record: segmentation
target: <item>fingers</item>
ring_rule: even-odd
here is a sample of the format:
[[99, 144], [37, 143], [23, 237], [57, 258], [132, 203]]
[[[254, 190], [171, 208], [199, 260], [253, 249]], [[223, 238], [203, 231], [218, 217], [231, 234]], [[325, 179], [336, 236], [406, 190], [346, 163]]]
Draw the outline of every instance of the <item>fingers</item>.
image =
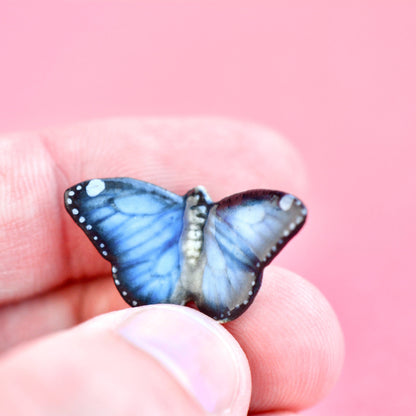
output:
[[[326, 395], [339, 376], [343, 360], [344, 351], [342, 334], [336, 316], [325, 298], [317, 289], [300, 277], [283, 269], [270, 266], [265, 271], [262, 288], [250, 309], [239, 318], [225, 326], [238, 341], [245, 351], [251, 367], [253, 387], [251, 410], [256, 413], [285, 409], [296, 410], [310, 406]], [[20, 337], [35, 336], [62, 327], [71, 325], [101, 313], [123, 307], [123, 302], [114, 289], [111, 279], [98, 279], [84, 284], [79, 283], [71, 287], [54, 292], [30, 305], [27, 301], [12, 307], [15, 309], [6, 316], [14, 318], [8, 326], [6, 317], [0, 311], [0, 324], [5, 330], [5, 343]]]
[[297, 410], [311, 406], [328, 393], [338, 378], [343, 364], [344, 350], [343, 336], [336, 316], [326, 299], [316, 288], [295, 274], [286, 270], [270, 266], [265, 273], [262, 289], [250, 309], [240, 318], [225, 326], [233, 334], [246, 353], [252, 372], [253, 387], [251, 409], [254, 413], [258, 413], [275, 410]]
[[60, 285], [72, 278], [85, 278], [109, 273], [108, 264], [98, 256], [89, 242], [70, 220], [63, 207], [62, 196], [65, 189], [77, 182], [96, 177], [129, 176], [154, 183], [180, 194], [199, 184], [205, 185], [215, 200], [236, 192], [257, 187], [286, 190], [299, 195], [304, 183], [304, 170], [296, 151], [282, 138], [269, 130], [256, 126], [216, 119], [174, 120], [150, 120], [122, 119], [83, 124], [66, 128], [45, 131], [40, 134], [24, 133], [2, 138], [0, 145], [0, 228], [3, 232], [0, 237], [0, 288], [0, 303], [19, 300]]
[[97, 278], [66, 285], [62, 287], [23, 301], [3, 306], [0, 310], [0, 353], [22, 342], [62, 329], [68, 328], [101, 314], [115, 310], [124, 309], [128, 306], [115, 288], [111, 278]]
[[31, 344], [27, 344], [4, 356], [0, 362], [0, 377], [2, 387], [0, 394], [0, 414], [11, 414], [9, 409], [15, 409], [14, 415], [34, 414], [51, 415], [61, 414], [74, 415], [90, 414], [111, 415], [118, 414], [127, 415], [146, 414], [169, 415], [203, 415], [207, 413], [218, 414], [246, 415], [250, 396], [250, 374], [245, 356], [238, 344], [222, 326], [193, 309], [176, 306], [157, 305], [135, 309], [129, 309], [101, 316], [69, 331], [62, 332]]

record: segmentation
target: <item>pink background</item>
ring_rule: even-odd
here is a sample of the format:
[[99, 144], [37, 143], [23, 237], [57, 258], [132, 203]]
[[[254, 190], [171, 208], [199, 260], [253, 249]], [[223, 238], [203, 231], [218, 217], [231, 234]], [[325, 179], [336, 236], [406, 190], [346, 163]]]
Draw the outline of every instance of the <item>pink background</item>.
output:
[[[305, 415], [414, 415], [416, 388], [415, 232], [416, 188], [416, 1], [324, 1], [304, 2], [244, 0], [234, 1], [84, 1], [3, 1], [0, 6], [0, 131], [28, 129], [98, 117], [121, 115], [219, 115], [266, 124], [290, 137], [304, 157], [309, 171], [310, 186], [306, 200], [311, 212], [308, 227], [278, 261], [305, 276], [321, 289], [334, 305], [346, 334], [347, 351], [346, 364], [340, 381], [329, 397]], [[310, 254], [304, 262], [302, 252]]]

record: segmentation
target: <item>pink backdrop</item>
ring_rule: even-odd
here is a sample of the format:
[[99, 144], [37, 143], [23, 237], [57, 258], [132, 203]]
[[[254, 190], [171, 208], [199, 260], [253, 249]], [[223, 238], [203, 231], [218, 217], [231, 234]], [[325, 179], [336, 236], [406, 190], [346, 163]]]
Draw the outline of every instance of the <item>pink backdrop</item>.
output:
[[[290, 137], [303, 155], [309, 169], [310, 187], [306, 201], [311, 211], [307, 228], [279, 262], [305, 276], [321, 289], [334, 305], [346, 334], [347, 351], [346, 364], [341, 380], [328, 398], [315, 408], [304, 412], [308, 415], [415, 415], [416, 368], [415, 249], [416, 176], [414, 167], [416, 150], [416, 1], [319, 1], [298, 3], [285, 1], [127, 1], [11, 1], [3, 0], [0, 4], [0, 131], [31, 128], [112, 115], [219, 115], [264, 123]], [[302, 252], [314, 251], [307, 261], [302, 261]]]

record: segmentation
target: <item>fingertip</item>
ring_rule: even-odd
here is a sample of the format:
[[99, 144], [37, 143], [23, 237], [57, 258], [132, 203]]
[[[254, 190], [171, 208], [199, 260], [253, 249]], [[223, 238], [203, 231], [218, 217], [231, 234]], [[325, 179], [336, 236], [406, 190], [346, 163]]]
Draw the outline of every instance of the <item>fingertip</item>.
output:
[[[14, 393], [10, 397], [20, 396], [34, 398], [28, 401], [22, 400], [22, 409], [27, 411], [36, 409], [42, 414], [60, 414], [64, 408], [67, 414], [84, 414], [86, 410], [106, 415], [121, 414], [179, 414], [227, 414], [246, 415], [250, 397], [250, 373], [245, 355], [233, 337], [220, 325], [211, 319], [190, 308], [167, 305], [154, 305], [141, 308], [132, 308], [100, 316], [77, 327], [22, 346], [6, 355], [0, 363], [0, 375], [8, 380], [7, 389]], [[0, 402], [0, 413], [8, 407], [9, 400]]]
[[251, 385], [250, 373], [246, 357], [239, 345], [231, 335], [217, 322], [193, 309], [174, 305], [151, 305], [142, 308], [118, 328], [117, 332], [130, 343], [141, 350], [145, 351], [162, 364], [201, 405], [207, 412], [217, 414], [246, 414], [248, 407]]
[[[289, 140], [275, 130], [261, 124], [220, 117], [146, 118], [120, 117], [74, 124], [66, 127], [45, 129], [43, 134], [51, 139], [50, 143], [65, 171], [69, 173], [74, 182], [95, 177], [124, 176], [137, 177], [179, 193], [185, 193], [192, 187], [201, 184], [211, 190], [214, 198], [220, 197], [243, 190], [257, 187], [277, 189], [301, 195], [307, 183], [305, 165], [299, 152]], [[68, 158], [68, 151], [77, 156], [77, 165], [73, 165], [74, 158]], [[94, 160], [94, 164], [83, 164], [83, 159]]]
[[93, 277], [106, 272], [105, 261], [91, 262], [92, 246], [73, 225], [62, 204], [62, 195], [67, 187], [90, 178], [127, 176], [153, 183], [181, 195], [197, 185], [205, 185], [214, 200], [249, 189], [276, 189], [302, 196], [306, 180], [305, 169], [300, 155], [290, 142], [271, 129], [260, 125], [222, 118], [200, 117], [196, 118], [121, 118], [93, 121], [62, 127], [45, 129], [38, 133], [21, 132], [3, 137], [0, 143], [0, 163], [6, 176], [0, 176], [0, 190], [3, 196], [0, 202], [0, 226], [7, 238], [0, 238], [0, 259], [4, 272], [0, 276], [0, 283], [4, 289], [0, 293], [0, 303], [21, 300], [49, 290], [75, 278]]
[[262, 288], [252, 306], [242, 318], [232, 323], [227, 327], [234, 335], [246, 352], [252, 372], [253, 388], [251, 410], [258, 412], [273, 409], [277, 410], [281, 409], [299, 410], [313, 405], [328, 393], [339, 378], [344, 358], [344, 338], [339, 322], [334, 311], [322, 293], [310, 283], [294, 273], [284, 269], [270, 266], [265, 274]]

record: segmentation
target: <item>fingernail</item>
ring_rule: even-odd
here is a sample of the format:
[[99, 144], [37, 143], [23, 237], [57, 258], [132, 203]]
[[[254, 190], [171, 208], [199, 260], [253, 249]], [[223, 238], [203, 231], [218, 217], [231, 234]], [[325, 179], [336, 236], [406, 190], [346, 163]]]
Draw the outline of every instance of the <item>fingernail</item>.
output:
[[171, 305], [154, 305], [138, 308], [136, 314], [125, 322], [118, 328], [118, 332], [130, 343], [151, 355], [174, 376], [183, 387], [198, 401], [207, 412], [219, 414], [225, 414], [230, 409], [238, 394], [241, 380], [240, 372], [235, 350], [237, 343], [227, 331], [219, 324], [198, 312], [190, 308]]

